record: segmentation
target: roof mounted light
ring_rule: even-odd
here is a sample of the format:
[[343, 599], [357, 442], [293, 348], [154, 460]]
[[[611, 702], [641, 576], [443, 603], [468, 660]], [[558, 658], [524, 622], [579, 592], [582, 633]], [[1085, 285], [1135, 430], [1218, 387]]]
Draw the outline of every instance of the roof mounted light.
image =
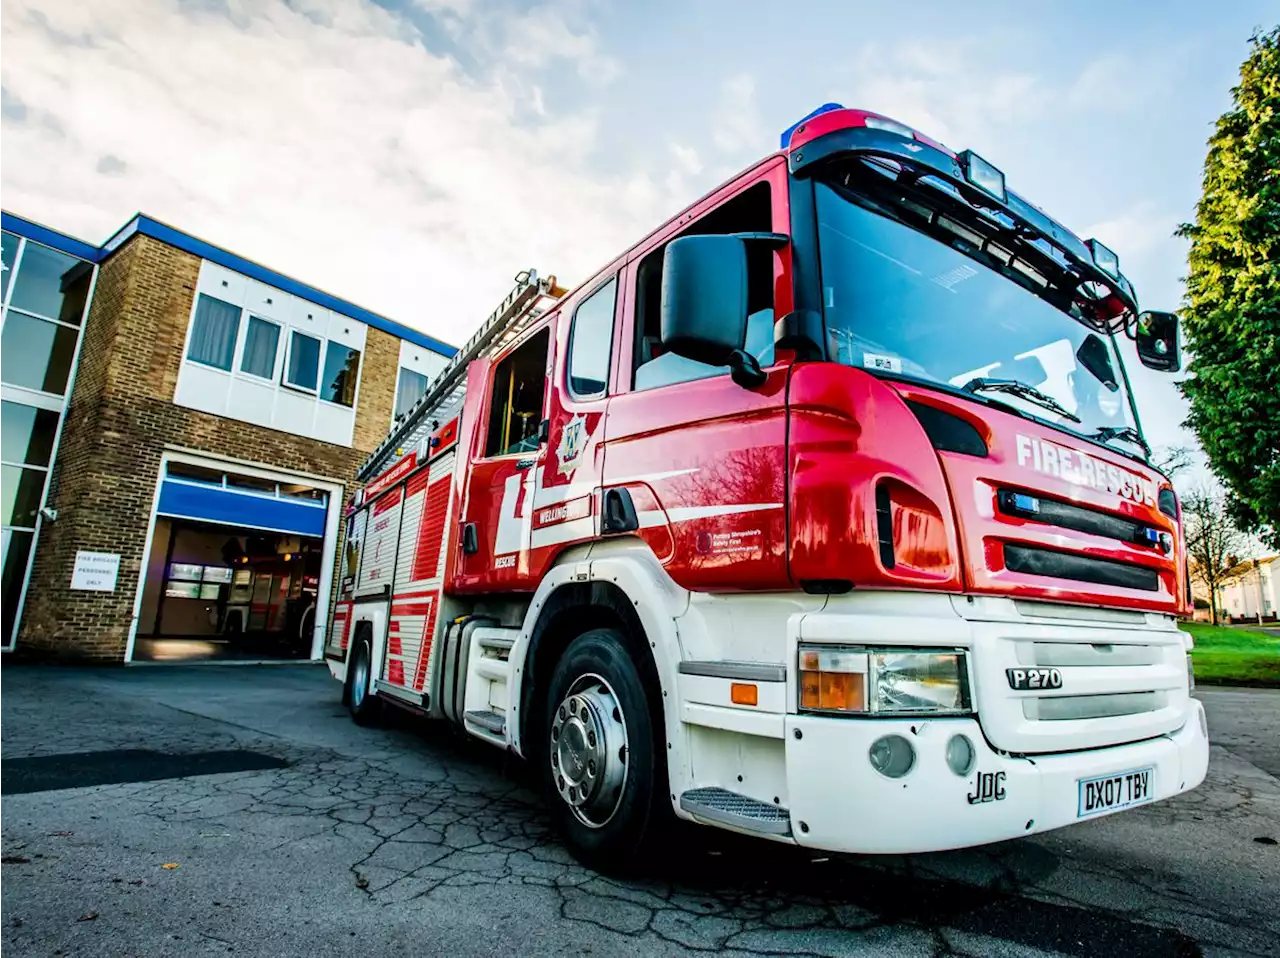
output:
[[1004, 174], [998, 169], [970, 150], [965, 150], [956, 157], [964, 169], [966, 181], [1003, 203], [1007, 202], [1007, 197]]
[[909, 139], [914, 139], [915, 131], [906, 125], [884, 117], [868, 115], [864, 121], [866, 127], [898, 134]]
[[842, 104], [829, 102], [820, 106], [806, 115], [784, 130], [780, 137], [782, 149], [786, 149], [790, 144], [793, 134], [808, 121], [824, 113], [845, 109]]
[[1120, 271], [1117, 254], [1106, 247], [1094, 238], [1086, 240], [1086, 244], [1089, 248], [1095, 264], [1103, 272], [1115, 279], [1120, 280]]

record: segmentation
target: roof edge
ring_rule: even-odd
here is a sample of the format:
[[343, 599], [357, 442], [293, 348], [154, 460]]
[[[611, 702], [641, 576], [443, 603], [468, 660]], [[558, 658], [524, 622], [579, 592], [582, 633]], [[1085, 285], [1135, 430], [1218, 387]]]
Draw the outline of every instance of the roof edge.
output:
[[0, 213], [0, 225], [4, 230], [81, 259], [96, 263], [102, 258], [101, 249], [92, 244], [3, 209]]
[[457, 347], [377, 313], [271, 269], [139, 212], [132, 217], [99, 247], [3, 210], [3, 229], [94, 263], [102, 263], [135, 235], [144, 235], [314, 303], [448, 358], [456, 354]]

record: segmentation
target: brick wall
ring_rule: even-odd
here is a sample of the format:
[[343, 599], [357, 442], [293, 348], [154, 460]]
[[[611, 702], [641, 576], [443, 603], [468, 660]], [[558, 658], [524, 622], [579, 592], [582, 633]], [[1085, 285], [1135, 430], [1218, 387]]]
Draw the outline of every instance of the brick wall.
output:
[[386, 436], [390, 428], [396, 390], [401, 339], [371, 326], [367, 333], [365, 352], [361, 359], [360, 390], [353, 437], [355, 448], [371, 452]]
[[[379, 330], [369, 328], [352, 449], [175, 406], [172, 402], [201, 260], [150, 237], [137, 235], [101, 265], [94, 299], [85, 328], [79, 365], [50, 486], [48, 504], [59, 512], [57, 520], [43, 525], [39, 538], [17, 645], [23, 654], [71, 660], [123, 661], [139, 581], [146, 564], [144, 549], [162, 455], [167, 444], [286, 470], [304, 472], [345, 484], [349, 496], [359, 462], [387, 434], [393, 406], [400, 340]], [[113, 594], [69, 589], [77, 549], [120, 553], [120, 574]]]

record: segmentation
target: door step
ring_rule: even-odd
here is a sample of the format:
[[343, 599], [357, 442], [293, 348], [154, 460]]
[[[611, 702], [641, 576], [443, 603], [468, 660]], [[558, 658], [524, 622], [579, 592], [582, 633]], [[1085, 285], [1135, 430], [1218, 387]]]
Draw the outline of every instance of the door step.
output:
[[476, 639], [477, 643], [482, 649], [491, 650], [497, 653], [499, 658], [506, 660], [507, 656], [514, 644], [515, 639], [513, 635], [494, 634], [497, 630], [477, 635]]
[[789, 836], [791, 832], [790, 815], [787, 809], [770, 804], [718, 787], [703, 787], [684, 792], [680, 798], [680, 807], [696, 818], [762, 834]]
[[468, 711], [464, 713], [464, 722], [476, 726], [498, 736], [503, 736], [505, 729], [506, 716], [496, 712], [488, 710], [484, 711]]

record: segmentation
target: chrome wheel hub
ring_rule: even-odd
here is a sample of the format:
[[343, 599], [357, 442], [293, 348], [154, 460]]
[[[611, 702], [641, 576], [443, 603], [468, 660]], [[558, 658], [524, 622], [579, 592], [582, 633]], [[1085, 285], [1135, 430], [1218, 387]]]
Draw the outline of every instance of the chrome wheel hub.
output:
[[601, 827], [613, 817], [622, 795], [627, 773], [628, 745], [626, 725], [615, 693], [603, 678], [595, 674], [579, 677], [555, 711], [550, 734], [550, 761], [557, 790], [579, 820], [591, 827]]

